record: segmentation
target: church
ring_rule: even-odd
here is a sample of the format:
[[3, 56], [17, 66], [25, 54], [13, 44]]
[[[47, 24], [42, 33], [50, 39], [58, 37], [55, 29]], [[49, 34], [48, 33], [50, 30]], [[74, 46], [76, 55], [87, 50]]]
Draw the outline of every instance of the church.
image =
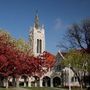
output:
[[[40, 87], [59, 87], [63, 85], [64, 86], [68, 86], [69, 84], [69, 78], [68, 73], [70, 70], [71, 75], [70, 79], [72, 83], [72, 86], [79, 86], [79, 84], [78, 80], [75, 75], [73, 71], [67, 67], [66, 67], [63, 69], [61, 69], [59, 62], [60, 64], [60, 62], [63, 58], [63, 54], [60, 52], [59, 51], [55, 57], [56, 57], [56, 62], [54, 66], [48, 70], [45, 74], [40, 77], [36, 75], [31, 77], [27, 76], [26, 82], [22, 76], [19, 80], [19, 84], [22, 86], [26, 87], [26, 86], [30, 87], [34, 86], [35, 87], [39, 86]], [[40, 25], [39, 19], [38, 15], [35, 15], [34, 23], [33, 27], [31, 27], [29, 31], [30, 31], [29, 35], [29, 39], [30, 43], [29, 41], [31, 47], [32, 53], [35, 57], [36, 57], [41, 54], [45, 51], [45, 30], [44, 25]]]
[[[62, 69], [60, 66], [60, 64], [59, 64], [62, 59], [63, 61], [63, 54], [60, 52], [59, 51], [55, 57], [56, 58], [56, 62], [54, 66], [48, 70], [45, 74], [40, 77], [38, 75], [30, 76], [32, 77], [26, 76], [26, 80], [25, 81], [22, 75], [19, 80], [19, 85], [22, 86], [26, 87], [26, 86], [30, 87], [34, 86], [32, 87], [38, 87], [36, 86], [41, 87], [58, 87], [65, 86], [69, 86], [69, 79], [71, 80], [72, 84], [71, 86], [79, 86], [79, 84], [78, 80], [75, 75], [74, 73], [70, 68], [66, 67]], [[45, 51], [45, 30], [44, 25], [40, 25], [39, 20], [39, 19], [38, 15], [35, 15], [34, 23], [33, 27], [30, 28], [29, 39], [30, 43], [29, 41], [31, 47], [32, 53], [35, 57], [36, 57], [41, 54]], [[69, 74], [68, 72], [70, 71], [71, 76], [69, 78]]]

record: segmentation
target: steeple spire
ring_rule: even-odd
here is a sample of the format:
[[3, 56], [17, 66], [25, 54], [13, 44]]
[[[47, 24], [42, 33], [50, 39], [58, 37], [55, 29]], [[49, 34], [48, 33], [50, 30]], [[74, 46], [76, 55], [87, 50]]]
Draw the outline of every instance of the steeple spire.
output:
[[39, 27], [39, 22], [38, 11], [36, 10], [35, 20], [34, 24], [36, 29], [40, 28]]

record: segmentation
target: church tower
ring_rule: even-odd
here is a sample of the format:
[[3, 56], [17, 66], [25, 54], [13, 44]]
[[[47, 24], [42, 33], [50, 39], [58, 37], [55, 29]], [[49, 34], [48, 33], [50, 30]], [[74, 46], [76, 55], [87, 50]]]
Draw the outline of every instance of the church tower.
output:
[[30, 37], [29, 35], [30, 41], [30, 46], [32, 50], [32, 52], [34, 56], [38, 56], [40, 54], [44, 51], [45, 51], [45, 30], [43, 24], [41, 27], [39, 23], [39, 19], [38, 15], [35, 15], [34, 26], [30, 28], [30, 35], [29, 33]]

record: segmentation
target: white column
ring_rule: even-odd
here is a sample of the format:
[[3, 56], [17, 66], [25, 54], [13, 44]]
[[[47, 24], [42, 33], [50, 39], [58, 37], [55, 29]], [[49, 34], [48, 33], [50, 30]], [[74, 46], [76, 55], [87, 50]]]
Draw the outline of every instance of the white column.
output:
[[40, 78], [40, 87], [43, 87], [42, 82], [43, 84], [42, 78]]
[[27, 81], [25, 77], [24, 79], [24, 87], [26, 87], [26, 81]]
[[19, 87], [19, 78], [16, 78], [16, 87]]
[[4, 81], [4, 85], [7, 89], [8, 87], [8, 79], [7, 77]]
[[53, 87], [53, 78], [51, 78], [51, 82], [49, 83], [51, 83], [51, 87]]
[[8, 80], [6, 80], [6, 88], [8, 88]]
[[35, 87], [37, 87], [37, 82], [35, 82]]
[[26, 87], [26, 82], [24, 82], [24, 87]]
[[4, 88], [6, 85], [6, 83], [4, 82], [6, 82], [4, 78], [3, 83]]
[[31, 87], [31, 78], [29, 76], [28, 81], [28, 87]]

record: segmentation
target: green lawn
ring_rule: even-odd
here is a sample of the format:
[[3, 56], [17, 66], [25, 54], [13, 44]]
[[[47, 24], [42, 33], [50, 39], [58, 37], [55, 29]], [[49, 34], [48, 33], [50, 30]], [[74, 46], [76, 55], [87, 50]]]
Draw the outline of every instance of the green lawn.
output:
[[[47, 87], [49, 88], [43, 87], [41, 88], [37, 87], [32, 87], [30, 88], [10, 88], [6, 89], [4, 88], [0, 88], [0, 90], [69, 90], [67, 89], [55, 88], [51, 88]], [[81, 90], [79, 89], [75, 89], [77, 88], [73, 89], [71, 90]], [[84, 88], [83, 90], [85, 90]]]
[[[51, 88], [47, 87], [49, 88], [45, 87], [41, 87], [43, 88], [37, 87], [32, 87], [27, 89], [32, 90], [68, 90], [68, 89], [56, 88]], [[75, 88], [71, 89], [72, 90], [80, 90], [80, 88], [76, 89], [78, 88], [73, 89]], [[87, 90], [85, 89], [84, 89], [82, 90]]]
[[55, 88], [43, 87], [42, 88], [38, 87], [34, 88], [36, 87], [27, 88], [30, 90], [67, 90], [65, 89]]

